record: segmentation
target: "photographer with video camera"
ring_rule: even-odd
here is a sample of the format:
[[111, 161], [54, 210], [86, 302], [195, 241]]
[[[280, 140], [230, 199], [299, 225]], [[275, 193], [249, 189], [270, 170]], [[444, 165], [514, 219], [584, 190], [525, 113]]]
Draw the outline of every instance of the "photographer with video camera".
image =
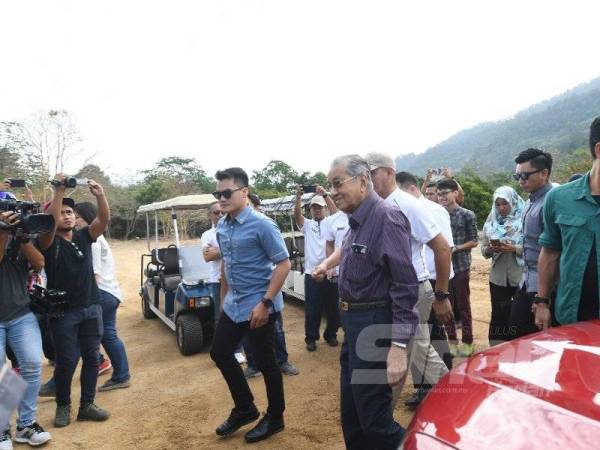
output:
[[76, 230], [75, 204], [73, 200], [65, 197], [65, 189], [72, 186], [71, 179], [59, 173], [51, 183], [54, 188], [54, 198], [46, 211], [53, 215], [56, 223], [53, 232], [39, 236], [39, 244], [45, 257], [48, 288], [67, 292], [65, 298], [67, 306], [62, 317], [50, 318], [50, 326], [55, 343], [56, 361], [54, 375], [56, 387], [56, 399], [57, 405], [54, 426], [64, 427], [70, 424], [71, 402], [71, 383], [80, 355], [82, 359], [81, 381], [81, 398], [77, 420], [103, 421], [109, 418], [109, 413], [94, 404], [98, 372], [98, 352], [103, 332], [102, 310], [99, 301], [99, 292], [94, 275], [92, 261], [92, 244], [106, 231], [110, 217], [109, 206], [102, 187], [92, 180], [86, 180], [92, 195], [96, 198], [98, 210], [97, 217], [86, 227]]
[[[27, 290], [29, 275], [29, 266], [35, 271], [40, 271], [44, 266], [44, 257], [33, 245], [28, 234], [24, 234], [21, 214], [15, 210], [11, 211], [6, 209], [19, 206], [19, 202], [14, 202], [14, 196], [6, 196], [1, 201], [0, 212], [0, 367], [5, 364], [6, 344], [10, 345], [19, 365], [21, 375], [27, 383], [25, 394], [18, 407], [18, 416], [15, 440], [20, 443], [27, 443], [33, 446], [42, 445], [51, 439], [50, 433], [46, 432], [36, 421], [37, 401], [41, 375], [42, 341], [37, 319], [29, 307], [30, 300]], [[0, 424], [0, 450], [9, 450], [13, 448], [11, 438], [9, 422]]]

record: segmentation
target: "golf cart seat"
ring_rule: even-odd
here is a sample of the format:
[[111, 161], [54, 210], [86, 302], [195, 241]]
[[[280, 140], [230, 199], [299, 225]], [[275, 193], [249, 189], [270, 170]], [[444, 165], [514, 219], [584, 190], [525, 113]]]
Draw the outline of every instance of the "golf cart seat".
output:
[[179, 271], [179, 262], [178, 249], [173, 246], [152, 251], [152, 261], [158, 265], [158, 275], [162, 288], [167, 291], [175, 291], [181, 281], [181, 277]]

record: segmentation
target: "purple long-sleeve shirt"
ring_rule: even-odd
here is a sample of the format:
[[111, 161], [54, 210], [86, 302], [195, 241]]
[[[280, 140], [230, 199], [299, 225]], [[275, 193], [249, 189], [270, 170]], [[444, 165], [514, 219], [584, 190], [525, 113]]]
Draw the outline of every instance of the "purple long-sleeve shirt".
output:
[[342, 299], [352, 302], [369, 302], [390, 299], [393, 318], [392, 339], [396, 342], [407, 344], [414, 333], [418, 322], [418, 314], [415, 309], [418, 296], [418, 281], [411, 261], [410, 224], [399, 208], [387, 205], [374, 191], [364, 200], [349, 218], [350, 229], [342, 245], [339, 275], [339, 292]]

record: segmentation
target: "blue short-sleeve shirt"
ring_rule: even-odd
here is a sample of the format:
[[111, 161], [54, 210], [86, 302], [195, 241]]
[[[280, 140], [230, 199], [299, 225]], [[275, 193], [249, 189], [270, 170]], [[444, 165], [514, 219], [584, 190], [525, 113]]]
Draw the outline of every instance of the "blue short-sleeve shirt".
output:
[[[237, 323], [248, 321], [251, 311], [261, 300], [265, 294], [272, 278], [273, 266], [290, 257], [277, 224], [265, 215], [254, 211], [251, 207], [247, 207], [234, 218], [227, 216], [221, 219], [217, 226], [217, 238], [223, 259], [225, 277], [228, 285], [228, 290], [224, 300], [223, 310], [231, 320]], [[274, 312], [281, 311], [283, 307], [283, 297], [280, 291], [272, 300]]]

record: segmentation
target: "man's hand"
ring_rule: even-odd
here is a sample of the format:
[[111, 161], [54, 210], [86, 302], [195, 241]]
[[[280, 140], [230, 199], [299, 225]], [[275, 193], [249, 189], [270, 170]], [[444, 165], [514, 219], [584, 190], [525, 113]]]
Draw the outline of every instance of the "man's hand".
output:
[[0, 192], [6, 192], [10, 191], [11, 187], [10, 181], [8, 179], [4, 179], [0, 184]]
[[322, 186], [318, 185], [316, 187], [316, 194], [321, 196], [325, 197], [329, 194], [328, 193]]
[[94, 181], [95, 180], [88, 180], [89, 190], [92, 195], [97, 198], [103, 196], [104, 196], [104, 190], [102, 186]]
[[311, 275], [313, 279], [317, 281], [318, 282], [322, 282], [325, 278], [327, 275], [328, 270], [326, 265], [322, 263], [317, 266], [314, 269]]
[[303, 188], [302, 186], [298, 186], [296, 190], [296, 197], [299, 198], [304, 194]]
[[261, 301], [251, 312], [249, 319], [250, 321], [250, 328], [252, 329], [259, 328], [263, 326], [268, 322], [269, 318], [269, 311], [267, 307]]
[[441, 175], [445, 178], [452, 178], [452, 173], [451, 169], [447, 168], [444, 168]]
[[220, 258], [220, 252], [218, 248], [209, 244], [203, 250], [203, 255], [205, 260], [208, 261], [213, 261]]
[[453, 311], [451, 304], [448, 298], [443, 299], [445, 300], [439, 300], [435, 299], [433, 302], [432, 307], [436, 316], [436, 319], [442, 324], [450, 324], [453, 318], [454, 318]]
[[539, 330], [547, 330], [550, 326], [551, 318], [551, 314], [549, 306], [545, 304], [532, 304], [532, 311], [535, 317], [535, 324]]
[[[15, 212], [9, 211], [5, 212], [0, 213], [0, 221], [12, 226], [18, 224], [19, 220], [18, 216]], [[8, 231], [4, 230], [0, 227], [0, 233], [7, 234], [8, 234]]]
[[26, 201], [32, 202], [36, 201], [34, 199], [33, 193], [29, 186], [26, 186], [25, 189], [23, 196]]
[[66, 187], [64, 183], [67, 177], [64, 173], [59, 173], [55, 175], [54, 180], [58, 181], [61, 183], [58, 185], [53, 185], [54, 191], [58, 193], [63, 193], [66, 191]]
[[392, 344], [388, 353], [387, 364], [387, 374], [388, 384], [392, 387], [399, 387], [404, 383], [407, 373], [407, 360], [406, 349], [397, 346]]

